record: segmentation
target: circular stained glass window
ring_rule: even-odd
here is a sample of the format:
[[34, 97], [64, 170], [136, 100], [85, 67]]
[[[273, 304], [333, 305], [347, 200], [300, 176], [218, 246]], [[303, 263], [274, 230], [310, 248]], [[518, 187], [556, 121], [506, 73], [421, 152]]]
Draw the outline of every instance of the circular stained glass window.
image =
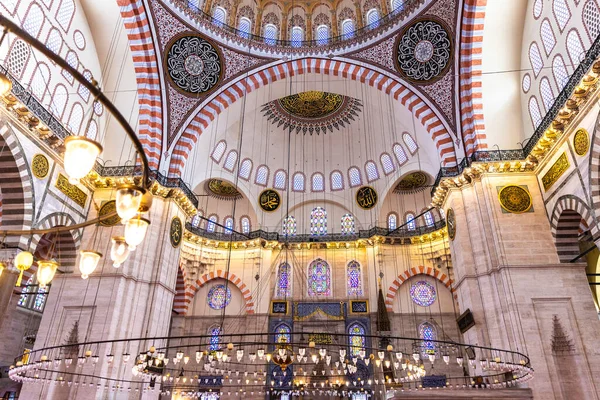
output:
[[424, 281], [418, 281], [411, 286], [410, 291], [410, 295], [412, 299], [416, 304], [420, 306], [427, 307], [433, 304], [436, 299], [436, 292], [434, 287], [430, 284]]
[[223, 284], [219, 284], [212, 287], [209, 291], [207, 299], [208, 305], [212, 308], [217, 310], [225, 308], [229, 304], [231, 300], [231, 290]]

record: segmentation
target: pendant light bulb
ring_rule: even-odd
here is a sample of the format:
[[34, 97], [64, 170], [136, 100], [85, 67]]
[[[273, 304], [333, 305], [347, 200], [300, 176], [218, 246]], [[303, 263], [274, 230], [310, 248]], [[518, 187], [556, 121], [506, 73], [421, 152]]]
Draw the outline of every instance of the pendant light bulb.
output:
[[48, 260], [38, 260], [37, 278], [40, 288], [45, 288], [52, 280], [55, 274], [58, 267], [58, 263], [54, 261]]
[[21, 286], [22, 277], [24, 271], [29, 269], [33, 263], [33, 256], [30, 252], [26, 251], [22, 251], [15, 257], [14, 264], [17, 269], [20, 273], [15, 285], [17, 287]]
[[117, 213], [124, 223], [125, 222], [136, 216], [140, 207], [145, 190], [135, 185], [122, 185], [117, 188], [116, 195], [116, 205]]
[[116, 236], [111, 238], [112, 245], [111, 246], [111, 259], [113, 262], [113, 267], [118, 268], [120, 267], [122, 263], [126, 260], [129, 254], [129, 247], [124, 237]]
[[79, 252], [81, 257], [80, 256], [79, 268], [82, 275], [81, 275], [83, 279], [88, 279], [89, 275], [93, 273], [97, 267], [99, 261], [103, 254], [93, 251], [83, 250]]
[[65, 171], [69, 177], [69, 181], [72, 185], [78, 183], [80, 179], [85, 177], [93, 169], [97, 157], [103, 150], [100, 144], [83, 136], [68, 136], [64, 141], [65, 148], [64, 159], [64, 165]]
[[135, 250], [138, 245], [141, 244], [145, 237], [150, 221], [145, 218], [141, 218], [138, 214], [137, 218], [130, 219], [126, 222], [125, 229], [125, 239], [131, 251]]
[[0, 278], [3, 272], [6, 268], [7, 266], [5, 262], [0, 262]]
[[12, 83], [6, 74], [0, 73], [0, 95], [4, 96], [9, 95], [12, 89]]

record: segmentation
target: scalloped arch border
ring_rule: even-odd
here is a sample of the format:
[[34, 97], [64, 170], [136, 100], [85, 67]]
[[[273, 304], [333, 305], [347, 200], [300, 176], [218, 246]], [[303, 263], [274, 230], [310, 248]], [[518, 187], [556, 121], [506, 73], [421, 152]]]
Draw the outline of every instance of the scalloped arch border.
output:
[[419, 266], [417, 267], [413, 267], [400, 274], [393, 282], [388, 289], [385, 300], [387, 311], [393, 311], [393, 301], [400, 287], [404, 282], [413, 277], [419, 275], [427, 275], [437, 279], [453, 293], [455, 290], [452, 286], [453, 280], [449, 278], [446, 274], [441, 273], [441, 272], [430, 267]]

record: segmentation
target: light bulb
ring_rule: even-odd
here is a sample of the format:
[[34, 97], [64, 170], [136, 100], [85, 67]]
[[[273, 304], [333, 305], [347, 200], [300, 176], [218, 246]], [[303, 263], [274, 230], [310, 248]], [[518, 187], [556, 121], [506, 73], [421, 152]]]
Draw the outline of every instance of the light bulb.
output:
[[12, 88], [12, 83], [8, 77], [8, 76], [2, 73], [0, 73], [0, 95], [5, 96], [9, 94], [11, 92]]
[[116, 236], [111, 238], [112, 245], [111, 246], [111, 259], [113, 262], [113, 267], [118, 268], [120, 267], [122, 263], [126, 260], [129, 254], [129, 247], [124, 237]]
[[129, 246], [129, 250], [134, 250], [138, 245], [142, 243], [146, 234], [147, 229], [150, 224], [149, 220], [138, 216], [137, 218], [130, 219], [126, 222], [125, 229], [125, 240]]
[[124, 222], [136, 216], [140, 207], [145, 190], [135, 185], [122, 185], [117, 188], [116, 195], [116, 206], [117, 212], [122, 221]]
[[41, 288], [45, 288], [52, 280], [55, 274], [58, 267], [58, 263], [54, 261], [48, 260], [40, 260], [38, 262], [37, 279], [39, 284]]
[[17, 269], [20, 273], [15, 285], [17, 287], [21, 286], [22, 277], [24, 271], [29, 269], [33, 262], [33, 256], [30, 252], [26, 251], [22, 251], [15, 257], [14, 264]]
[[83, 250], [79, 252], [81, 256], [79, 264], [79, 268], [82, 275], [81, 275], [83, 279], [88, 279], [89, 275], [93, 273], [97, 267], [99, 261], [102, 256], [102, 254], [98, 252], [87, 250]]
[[65, 171], [69, 177], [69, 181], [72, 185], [78, 183], [80, 179], [86, 176], [93, 169], [97, 157], [103, 150], [100, 144], [83, 136], [68, 136], [64, 141], [65, 148], [64, 159], [64, 165]]

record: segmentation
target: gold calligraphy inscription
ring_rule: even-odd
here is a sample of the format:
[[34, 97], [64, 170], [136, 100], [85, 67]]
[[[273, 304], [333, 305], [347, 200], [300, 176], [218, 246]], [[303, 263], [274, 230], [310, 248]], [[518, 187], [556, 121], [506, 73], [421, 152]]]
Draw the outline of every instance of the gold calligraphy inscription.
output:
[[62, 174], [59, 174], [56, 184], [56, 187], [64, 194], [71, 199], [81, 207], [83, 208], [85, 206], [87, 199], [87, 194], [78, 187], [69, 183], [68, 178]]
[[271, 212], [277, 210], [281, 203], [281, 198], [278, 192], [272, 189], [263, 190], [259, 196], [259, 204], [262, 209], [267, 212]]
[[363, 186], [357, 191], [356, 196], [356, 200], [358, 205], [362, 208], [367, 210], [373, 208], [377, 204], [378, 198], [377, 192], [371, 187], [367, 186]]
[[561, 155], [544, 175], [542, 178], [542, 182], [545, 192], [562, 176], [565, 171], [567, 171], [570, 165], [565, 151]]
[[183, 227], [181, 219], [176, 216], [171, 220], [170, 231], [170, 237], [171, 245], [175, 248], [179, 246], [182, 240], [183, 236]]

